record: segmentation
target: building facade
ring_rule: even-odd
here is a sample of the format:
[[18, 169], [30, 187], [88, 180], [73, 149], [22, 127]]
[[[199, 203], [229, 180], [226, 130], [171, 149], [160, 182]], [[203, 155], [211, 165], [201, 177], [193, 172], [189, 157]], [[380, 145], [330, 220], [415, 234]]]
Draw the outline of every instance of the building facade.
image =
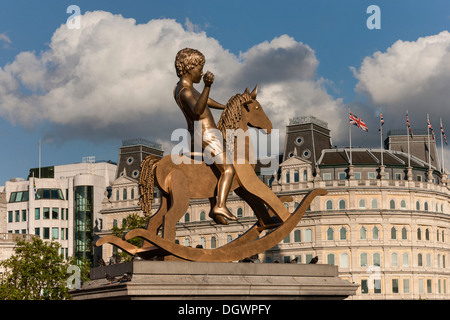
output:
[[39, 236], [45, 240], [53, 239], [61, 244], [61, 252], [65, 257], [73, 256], [77, 259], [86, 259], [92, 262], [95, 254], [93, 244], [94, 232], [101, 230], [99, 215], [107, 188], [114, 179], [116, 172], [116, 165], [109, 162], [97, 162], [90, 161], [81, 163], [49, 167], [44, 170], [38, 170], [47, 173], [39, 178], [33, 176], [37, 170], [31, 169], [32, 176], [28, 180], [14, 179], [5, 183], [5, 192], [7, 203], [6, 229], [8, 234], [26, 234]]
[[[349, 299], [450, 299], [450, 193], [447, 183], [447, 172], [442, 172], [438, 162], [427, 162], [428, 154], [406, 152], [407, 137], [394, 132], [387, 137], [386, 146], [396, 146], [391, 149], [341, 148], [331, 148], [331, 139], [326, 124], [312, 117], [302, 117], [290, 122], [286, 130], [286, 141], [283, 160], [276, 175], [261, 177], [278, 196], [291, 196], [294, 201], [284, 204], [292, 213], [311, 189], [320, 188], [327, 190], [328, 194], [314, 200], [299, 223], [283, 241], [258, 256], [260, 263], [308, 263], [316, 255], [321, 263], [338, 265], [340, 277], [360, 285], [357, 294]], [[227, 206], [240, 220], [226, 225], [215, 225], [208, 216], [210, 205], [208, 200], [192, 200], [186, 213], [177, 226], [176, 241], [183, 245], [195, 247], [200, 244], [205, 248], [217, 248], [235, 239], [248, 230], [256, 221], [254, 213], [246, 203], [232, 192], [229, 196]], [[123, 216], [130, 212], [140, 212], [136, 201], [128, 204], [119, 198], [115, 202], [115, 210]], [[433, 140], [425, 149], [432, 151], [431, 158], [438, 159], [436, 147]], [[103, 214], [110, 215], [115, 211], [104, 206]], [[418, 136], [420, 146], [429, 142], [422, 136]], [[117, 180], [130, 188], [135, 183]], [[111, 222], [101, 233], [108, 234]], [[153, 207], [157, 209], [156, 201]]]

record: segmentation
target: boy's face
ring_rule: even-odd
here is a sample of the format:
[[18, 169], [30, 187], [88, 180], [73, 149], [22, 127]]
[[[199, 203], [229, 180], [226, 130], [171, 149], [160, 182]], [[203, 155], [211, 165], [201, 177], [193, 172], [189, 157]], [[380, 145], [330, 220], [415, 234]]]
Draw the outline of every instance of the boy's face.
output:
[[194, 67], [194, 68], [190, 70], [190, 74], [193, 82], [195, 83], [199, 83], [201, 81], [203, 74], [203, 64], [200, 64]]

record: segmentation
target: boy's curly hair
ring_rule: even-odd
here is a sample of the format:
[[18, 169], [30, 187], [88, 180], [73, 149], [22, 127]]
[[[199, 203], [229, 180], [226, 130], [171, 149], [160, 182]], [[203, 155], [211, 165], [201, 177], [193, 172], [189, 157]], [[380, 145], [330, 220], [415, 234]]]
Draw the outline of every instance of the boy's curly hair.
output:
[[184, 74], [188, 72], [195, 67], [200, 64], [205, 65], [205, 58], [203, 54], [198, 50], [189, 48], [186, 48], [179, 51], [176, 56], [175, 63], [175, 67], [178, 77], [180, 77]]

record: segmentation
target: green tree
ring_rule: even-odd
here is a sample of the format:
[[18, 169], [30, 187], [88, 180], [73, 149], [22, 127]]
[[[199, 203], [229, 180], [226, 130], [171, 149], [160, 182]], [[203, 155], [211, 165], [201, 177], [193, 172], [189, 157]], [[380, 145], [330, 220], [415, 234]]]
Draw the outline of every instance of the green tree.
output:
[[[5, 300], [56, 300], [71, 299], [67, 285], [67, 279], [71, 276], [67, 271], [70, 265], [75, 263], [74, 259], [65, 260], [62, 255], [58, 254], [61, 245], [55, 241], [44, 241], [38, 237], [33, 237], [32, 240], [18, 240], [15, 249], [15, 253], [8, 259], [0, 262], [0, 264], [5, 270], [2, 279], [0, 279], [0, 299]], [[87, 274], [89, 267], [87, 262], [83, 261], [80, 267], [81, 282], [88, 280]]]
[[[115, 226], [112, 229], [112, 234], [120, 238], [127, 232], [133, 229], [140, 228], [146, 228], [148, 217], [139, 215], [140, 214], [135, 213], [128, 215], [125, 219], [124, 217], [122, 225], [120, 228]], [[127, 241], [139, 248], [142, 244], [144, 239], [139, 238], [135, 238]], [[131, 256], [124, 252], [120, 252], [119, 254], [121, 258], [125, 261], [131, 260]]]

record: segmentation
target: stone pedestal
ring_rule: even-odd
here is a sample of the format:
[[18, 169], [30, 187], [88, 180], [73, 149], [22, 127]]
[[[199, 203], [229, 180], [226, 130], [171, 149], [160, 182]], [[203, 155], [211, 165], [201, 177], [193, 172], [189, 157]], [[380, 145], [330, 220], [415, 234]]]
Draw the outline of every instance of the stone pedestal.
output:
[[[70, 291], [74, 300], [109, 299], [138, 300], [178, 300], [229, 300], [244, 299], [257, 300], [261, 299], [282, 300], [293, 299], [297, 300], [310, 299], [344, 299], [356, 292], [358, 285], [339, 278], [337, 266], [316, 264], [245, 263], [215, 263], [167, 261], [136, 261], [91, 269], [91, 281], [84, 284], [81, 289]], [[131, 276], [131, 280], [118, 280], [127, 271]], [[118, 278], [112, 281], [105, 279], [105, 273]]]

